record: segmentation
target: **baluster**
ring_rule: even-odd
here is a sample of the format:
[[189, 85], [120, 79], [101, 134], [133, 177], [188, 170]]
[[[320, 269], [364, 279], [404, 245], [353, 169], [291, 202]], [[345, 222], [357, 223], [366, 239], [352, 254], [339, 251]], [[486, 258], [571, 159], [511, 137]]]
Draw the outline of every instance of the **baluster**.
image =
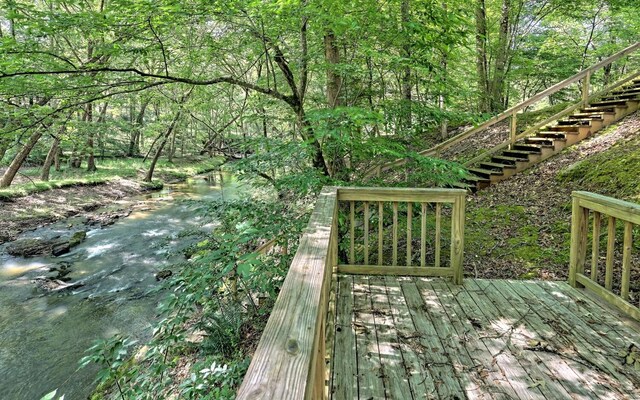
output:
[[615, 242], [616, 218], [609, 216], [608, 223], [608, 234], [607, 251], [606, 260], [605, 283], [605, 288], [608, 290], [612, 290], [613, 267], [614, 263], [615, 249]]
[[393, 227], [392, 238], [393, 242], [392, 245], [392, 266], [398, 266], [397, 261], [398, 239], [398, 202], [393, 202]]
[[625, 220], [624, 229], [623, 256], [622, 266], [621, 289], [621, 297], [625, 300], [629, 299], [630, 272], [631, 262], [631, 252], [633, 243], [632, 238], [632, 232], [633, 226], [631, 222]]
[[601, 231], [601, 214], [598, 212], [594, 212], [593, 227], [592, 250], [591, 276], [591, 280], [597, 283], [597, 272], [599, 257], [599, 251]]
[[383, 265], [383, 223], [384, 207], [383, 202], [378, 202], [378, 259], [378, 265]]
[[364, 204], [364, 265], [369, 265], [369, 203], [365, 201]]
[[426, 211], [427, 203], [421, 203], [421, 266], [424, 267], [426, 266], [426, 221], [427, 223], [426, 215]]
[[350, 265], [355, 265], [355, 202], [350, 200], [350, 246], [349, 261]]
[[413, 204], [409, 201], [407, 204], [407, 238], [406, 261], [406, 265], [411, 267], [412, 241], [412, 208]]
[[435, 237], [435, 267], [441, 267], [441, 217], [442, 207], [441, 203], [436, 203], [436, 214]]

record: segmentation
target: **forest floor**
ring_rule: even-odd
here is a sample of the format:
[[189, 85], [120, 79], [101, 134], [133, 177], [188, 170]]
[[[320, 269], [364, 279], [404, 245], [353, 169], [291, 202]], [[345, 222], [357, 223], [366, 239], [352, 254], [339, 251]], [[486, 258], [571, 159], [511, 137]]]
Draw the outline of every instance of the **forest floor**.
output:
[[21, 233], [76, 215], [83, 214], [90, 215], [95, 219], [101, 218], [105, 224], [121, 216], [124, 209], [130, 206], [130, 202], [121, 203], [117, 209], [109, 212], [109, 215], [91, 215], [100, 207], [111, 204], [122, 199], [134, 197], [148, 190], [138, 182], [127, 179], [121, 179], [98, 184], [72, 186], [48, 190], [9, 200], [0, 200], [0, 244], [12, 241]]
[[469, 197], [467, 207], [467, 225], [465, 237], [465, 263], [467, 274], [481, 278], [517, 278], [564, 279], [568, 276], [571, 209], [571, 191], [584, 190], [636, 202], [640, 199], [640, 113], [636, 112], [623, 120], [599, 132], [592, 138], [566, 149], [560, 154], [525, 171]]

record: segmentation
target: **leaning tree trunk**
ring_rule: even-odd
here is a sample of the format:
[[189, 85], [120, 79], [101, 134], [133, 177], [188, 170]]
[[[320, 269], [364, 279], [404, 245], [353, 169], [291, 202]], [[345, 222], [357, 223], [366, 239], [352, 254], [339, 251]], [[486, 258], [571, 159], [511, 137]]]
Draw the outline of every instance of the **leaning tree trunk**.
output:
[[178, 111], [175, 116], [173, 120], [167, 130], [164, 136], [163, 140], [157, 149], [150, 166], [144, 179], [142, 180], [145, 182], [151, 182], [156, 164], [159, 159], [162, 152], [171, 135], [174, 130], [177, 123], [181, 115], [181, 111]]
[[43, 134], [43, 130], [36, 130], [30, 137], [27, 143], [23, 147], [16, 155], [8, 168], [0, 179], [0, 188], [5, 188], [10, 186], [18, 172], [20, 168], [36, 144]]
[[[94, 153], [94, 145], [95, 131], [94, 127], [89, 127], [86, 145], [88, 153], [87, 162], [87, 171], [92, 172], [96, 171], [96, 167]], [[92, 124], [93, 120], [93, 103], [88, 103], [86, 111], [86, 121], [88, 125]]]
[[410, 65], [409, 66], [411, 55], [411, 41], [409, 36], [410, 10], [409, 0], [403, 0], [401, 4], [401, 18], [405, 35], [404, 39], [403, 52], [407, 64], [404, 69], [402, 79], [402, 95], [405, 103], [404, 128], [408, 130], [412, 127], [412, 84], [411, 80], [412, 72]]
[[60, 142], [60, 138], [58, 135], [54, 140], [43, 165], [41, 176], [41, 181], [48, 181], [49, 179], [50, 169], [54, 161], [57, 156]]

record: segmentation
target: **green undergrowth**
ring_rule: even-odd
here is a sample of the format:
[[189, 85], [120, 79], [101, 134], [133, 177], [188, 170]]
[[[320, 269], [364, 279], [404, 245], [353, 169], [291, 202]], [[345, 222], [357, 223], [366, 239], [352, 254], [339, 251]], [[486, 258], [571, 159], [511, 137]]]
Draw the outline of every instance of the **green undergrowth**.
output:
[[[0, 189], [0, 200], [17, 198], [53, 189], [75, 186], [89, 186], [102, 184], [112, 180], [125, 179], [141, 180], [147, 170], [149, 162], [144, 163], [141, 159], [123, 158], [125, 159], [112, 159], [98, 160], [97, 171], [88, 173], [85, 168], [72, 168], [65, 166], [59, 171], [51, 170], [50, 181], [40, 181], [41, 168], [22, 168], [18, 177], [22, 178], [20, 183], [12, 185], [8, 188]], [[193, 160], [176, 160], [171, 163], [165, 160], [158, 161], [154, 175], [156, 179], [150, 183], [142, 182], [142, 187], [151, 190], [162, 188], [163, 182], [181, 181], [191, 176], [201, 174], [217, 168], [223, 163], [219, 157]]]
[[[522, 265], [528, 271], [519, 277], [524, 279], [538, 277], [540, 268], [560, 268], [568, 263], [569, 257], [570, 232], [568, 222], [560, 220], [550, 225], [539, 224], [535, 214], [531, 215], [524, 206], [504, 204], [490, 207], [470, 208], [467, 212], [467, 224], [465, 232], [465, 251], [468, 257], [497, 259]], [[545, 246], [540, 243], [543, 235], [553, 238], [557, 246]]]
[[640, 136], [636, 135], [628, 140], [618, 143], [609, 149], [585, 159], [561, 171], [558, 175], [557, 179], [562, 182], [572, 182], [576, 184], [583, 190], [636, 202], [640, 201]]

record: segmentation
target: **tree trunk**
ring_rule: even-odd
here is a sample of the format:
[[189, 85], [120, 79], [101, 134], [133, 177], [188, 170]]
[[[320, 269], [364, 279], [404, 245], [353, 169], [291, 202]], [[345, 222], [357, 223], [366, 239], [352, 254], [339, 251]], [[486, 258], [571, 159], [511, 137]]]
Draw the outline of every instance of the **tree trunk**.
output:
[[410, 65], [409, 66], [411, 55], [411, 41], [409, 35], [409, 30], [408, 26], [410, 21], [410, 0], [402, 0], [401, 7], [401, 11], [402, 29], [405, 35], [404, 39], [403, 52], [407, 64], [404, 69], [402, 79], [402, 96], [405, 102], [404, 129], [410, 129], [412, 125], [412, 84], [411, 79], [412, 71]]
[[10, 145], [10, 141], [8, 139], [4, 138], [0, 138], [0, 162], [3, 159]]
[[56, 153], [54, 157], [54, 167], [57, 172], [61, 171], [61, 163], [62, 153], [62, 149], [59, 145], [56, 152]]
[[168, 141], [181, 115], [181, 111], [177, 111], [175, 116], [167, 130], [164, 136], [163, 140], [157, 149], [150, 166], [144, 179], [142, 180], [145, 182], [151, 182], [155, 168], [156, 164], [159, 159], [163, 149]]
[[491, 87], [491, 110], [494, 112], [502, 112], [505, 108], [505, 77], [506, 65], [510, 46], [508, 34], [509, 34], [510, 20], [511, 0], [503, 0], [502, 7], [498, 41], [498, 47], [496, 55], [495, 67]]
[[142, 102], [140, 110], [135, 119], [134, 124], [133, 130], [130, 137], [130, 141], [127, 156], [131, 157], [135, 155], [140, 154], [140, 140], [141, 131], [144, 120], [144, 116], [148, 105], [149, 105], [151, 98], [148, 98]]
[[36, 144], [43, 134], [43, 130], [38, 129], [31, 135], [27, 143], [23, 147], [16, 155], [8, 168], [0, 179], [0, 188], [9, 187], [13, 181], [20, 168]]
[[[95, 172], [97, 168], [96, 167], [94, 155], [94, 149], [95, 127], [90, 126], [88, 134], [86, 143], [88, 155], [87, 160], [87, 172]], [[85, 120], [88, 126], [91, 125], [93, 121], [93, 104], [89, 103], [86, 107], [86, 118]]]
[[476, 45], [476, 58], [477, 80], [479, 95], [479, 101], [478, 108], [480, 112], [489, 112], [489, 94], [487, 68], [487, 63], [486, 44], [487, 38], [486, 15], [485, 0], [476, 0]]
[[50, 169], [58, 153], [59, 146], [60, 142], [60, 136], [54, 137], [54, 138], [54, 139], [46, 158], [42, 168], [41, 179], [43, 181], [49, 181]]
[[342, 80], [340, 75], [337, 71], [337, 67], [340, 62], [340, 56], [339, 49], [336, 42], [335, 34], [331, 31], [327, 31], [324, 37], [325, 54], [325, 58], [328, 64], [328, 67], [326, 73], [327, 85], [326, 90], [327, 104], [329, 108], [334, 108], [341, 105], [340, 97], [340, 89], [342, 85]]

